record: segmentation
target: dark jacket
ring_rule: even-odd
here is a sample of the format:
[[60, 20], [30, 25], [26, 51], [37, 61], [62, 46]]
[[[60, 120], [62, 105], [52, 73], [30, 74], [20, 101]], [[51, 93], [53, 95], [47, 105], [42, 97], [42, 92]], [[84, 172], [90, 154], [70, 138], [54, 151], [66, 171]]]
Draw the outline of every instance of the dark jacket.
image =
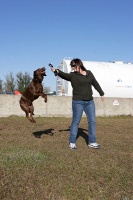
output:
[[95, 78], [92, 72], [86, 69], [87, 75], [85, 76], [77, 72], [66, 73], [61, 71], [62, 70], [58, 70], [58, 76], [62, 77], [61, 78], [71, 82], [71, 83], [73, 90], [73, 100], [89, 100], [93, 99], [92, 85], [99, 93], [101, 97], [102, 95], [103, 97], [104, 93], [99, 84]]

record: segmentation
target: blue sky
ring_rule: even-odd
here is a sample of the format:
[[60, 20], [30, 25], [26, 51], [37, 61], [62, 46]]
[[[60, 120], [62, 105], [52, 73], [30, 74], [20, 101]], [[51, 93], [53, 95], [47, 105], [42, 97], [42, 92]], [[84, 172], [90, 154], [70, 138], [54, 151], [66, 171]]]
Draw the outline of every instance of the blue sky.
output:
[[79, 58], [83, 60], [104, 62], [115, 61], [133, 62], [133, 0], [0, 0], [0, 79], [4, 80], [5, 76], [11, 72], [15, 75], [19, 72], [28, 72], [32, 75], [35, 69], [45, 66], [47, 75], [44, 80], [44, 85], [51, 88], [52, 91], [56, 89], [56, 80], [48, 65], [51, 61], [56, 68], [61, 61], [65, 57]]

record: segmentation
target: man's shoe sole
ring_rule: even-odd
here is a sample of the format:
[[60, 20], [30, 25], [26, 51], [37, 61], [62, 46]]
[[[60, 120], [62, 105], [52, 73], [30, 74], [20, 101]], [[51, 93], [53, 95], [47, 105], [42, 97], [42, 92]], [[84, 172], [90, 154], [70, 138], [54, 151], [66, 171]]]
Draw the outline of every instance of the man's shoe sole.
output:
[[74, 148], [68, 147], [72, 150], [76, 150], [78, 148]]
[[100, 149], [100, 145], [98, 146], [87, 145], [90, 147], [96, 149]]

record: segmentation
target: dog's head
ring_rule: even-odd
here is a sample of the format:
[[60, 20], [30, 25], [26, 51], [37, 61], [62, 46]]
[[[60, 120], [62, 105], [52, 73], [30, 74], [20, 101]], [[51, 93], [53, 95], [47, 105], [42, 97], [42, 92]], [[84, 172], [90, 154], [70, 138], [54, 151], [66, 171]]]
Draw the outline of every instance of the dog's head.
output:
[[34, 71], [33, 75], [35, 80], [40, 81], [38, 82], [42, 82], [45, 75], [46, 76], [47, 76], [45, 72], [46, 70], [46, 68], [44, 67], [42, 68], [38, 68], [38, 69]]

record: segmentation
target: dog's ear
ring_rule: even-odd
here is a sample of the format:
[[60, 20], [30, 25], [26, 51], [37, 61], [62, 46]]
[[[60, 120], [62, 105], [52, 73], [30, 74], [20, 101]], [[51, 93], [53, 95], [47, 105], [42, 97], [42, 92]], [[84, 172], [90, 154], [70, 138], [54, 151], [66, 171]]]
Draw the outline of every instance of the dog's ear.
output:
[[34, 71], [33, 74], [34, 77], [36, 75], [36, 71]]
[[33, 72], [33, 76], [36, 76], [38, 71], [39, 70], [41, 69], [39, 68]]

